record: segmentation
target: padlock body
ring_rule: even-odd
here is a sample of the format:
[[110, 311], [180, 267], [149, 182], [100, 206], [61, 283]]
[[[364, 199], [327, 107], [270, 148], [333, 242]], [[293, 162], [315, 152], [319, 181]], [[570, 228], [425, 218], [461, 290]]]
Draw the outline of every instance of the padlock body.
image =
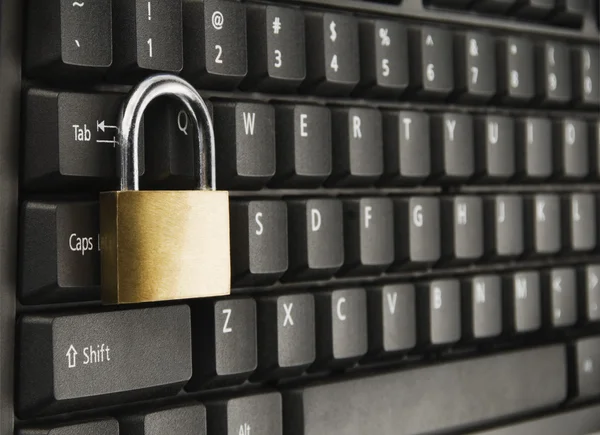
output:
[[117, 191], [100, 194], [100, 228], [102, 301], [109, 304], [125, 304], [226, 295], [230, 293], [231, 281], [230, 263], [229, 196], [227, 191]]

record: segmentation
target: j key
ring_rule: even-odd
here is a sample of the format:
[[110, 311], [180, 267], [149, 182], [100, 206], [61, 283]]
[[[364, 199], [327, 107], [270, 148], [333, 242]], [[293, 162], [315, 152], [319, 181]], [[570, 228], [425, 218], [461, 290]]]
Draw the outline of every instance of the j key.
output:
[[[37, 415], [47, 415], [80, 409], [177, 394], [192, 375], [191, 327], [189, 306], [172, 306], [88, 314], [71, 314], [67, 315], [47, 314], [26, 315], [21, 319], [19, 334], [19, 353], [20, 368], [18, 404], [19, 416], [25, 418]], [[123, 376], [123, 373], [135, 373], [135, 376]]]
[[288, 245], [287, 208], [285, 203], [281, 201], [249, 201], [247, 202], [231, 202], [230, 208], [232, 252], [232, 277], [241, 285], [273, 282], [286, 272], [288, 267]]
[[294, 105], [290, 106], [276, 106], [277, 153], [277, 171], [276, 176], [277, 182], [289, 186], [315, 187], [320, 185], [331, 174], [332, 164], [331, 112], [324, 107], [301, 105]]
[[553, 172], [553, 145], [552, 125], [550, 120], [546, 118], [527, 117], [517, 121], [516, 127], [517, 161], [518, 173], [524, 175], [527, 180], [533, 181], [537, 181], [549, 178]]
[[588, 321], [593, 322], [600, 320], [600, 265], [590, 265], [581, 270], [581, 278], [584, 288], [584, 298], [582, 298], [580, 307], [581, 317]]
[[521, 197], [514, 195], [500, 195], [485, 199], [485, 224], [487, 239], [486, 244], [488, 251], [492, 257], [514, 257], [523, 254], [525, 242], [524, 241], [524, 216], [523, 201]]
[[466, 99], [487, 100], [495, 96], [497, 87], [496, 80], [496, 64], [495, 41], [493, 37], [486, 33], [474, 32], [456, 33], [454, 41], [454, 48], [456, 57], [455, 68], [455, 78], [458, 92], [465, 94], [462, 97]]
[[224, 145], [217, 148], [217, 178], [222, 188], [261, 188], [275, 173], [275, 116], [274, 109], [271, 105], [250, 103], [224, 103], [214, 105], [215, 135], [217, 142]]
[[460, 284], [458, 280], [437, 280], [425, 285], [419, 290], [420, 299], [420, 313], [423, 319], [424, 327], [420, 329], [421, 339], [424, 343], [435, 345], [451, 344], [458, 341], [461, 337], [461, 307]]
[[530, 18], [542, 19], [548, 16], [554, 9], [556, 4], [556, 0], [519, 0], [517, 4], [518, 8], [516, 12], [519, 16]]
[[474, 196], [458, 196], [451, 199], [442, 199], [443, 233], [442, 235], [443, 239], [442, 245], [444, 249], [444, 258], [450, 261], [475, 261], [481, 258], [484, 254], [484, 228], [483, 203], [481, 198]]
[[498, 42], [497, 51], [498, 75], [499, 92], [507, 99], [517, 102], [526, 102], [530, 100], [535, 96], [534, 69], [534, 50], [532, 42], [528, 39], [516, 37], [507, 37], [502, 39]]
[[577, 283], [575, 270], [570, 268], [557, 268], [549, 271], [545, 277], [544, 294], [545, 304], [544, 308], [546, 323], [552, 327], [564, 327], [574, 325], [577, 321]]
[[300, 374], [313, 363], [316, 357], [315, 314], [314, 298], [312, 294], [298, 294], [283, 296], [273, 296], [261, 298], [258, 303], [258, 320], [259, 367], [258, 373], [261, 378], [274, 376], [279, 377]]
[[101, 76], [113, 62], [112, 44], [112, 0], [105, 0], [90, 2], [73, 2], [69, 0], [31, 0], [26, 7], [28, 36], [25, 61], [30, 74], [52, 76], [59, 78], [66, 74], [70, 77]]
[[19, 255], [21, 265], [19, 279], [19, 298], [22, 304], [39, 304], [57, 302], [96, 300], [100, 298], [99, 214], [97, 201], [75, 202], [45, 202], [25, 201], [21, 209], [21, 217]]
[[167, 433], [175, 433], [179, 435], [207, 435], [206, 426], [206, 410], [203, 404], [192, 404], [189, 405], [158, 410], [129, 415], [120, 420], [120, 425], [121, 433], [129, 435], [163, 435]]
[[367, 322], [367, 310], [366, 293], [364, 289], [351, 289], [347, 290], [337, 290], [315, 294], [317, 330], [317, 360], [315, 364], [315, 368], [348, 366], [366, 354], [368, 345]]
[[413, 112], [403, 111], [401, 112], [391, 112], [384, 115], [385, 174], [389, 177], [400, 183], [418, 183], [431, 175], [430, 123], [428, 114], [420, 112]]
[[177, 73], [183, 69], [183, 53], [182, 0], [176, 0], [169, 2], [138, 0], [122, 0], [114, 2], [115, 30], [115, 57], [112, 71], [116, 74], [137, 77], [146, 75], [155, 71], [161, 71]]
[[580, 179], [586, 177], [589, 173], [589, 157], [588, 128], [585, 122], [581, 120], [570, 118], [555, 121], [554, 128], [555, 148], [555, 160], [554, 164], [559, 175], [564, 178], [571, 179]]
[[600, 393], [600, 338], [594, 337], [577, 340], [572, 348], [571, 359], [574, 391], [579, 398], [586, 398], [597, 397]]
[[373, 273], [382, 272], [394, 262], [394, 213], [392, 200], [388, 198], [363, 198], [345, 201], [344, 205], [345, 259], [345, 270], [352, 274]]
[[408, 51], [408, 39], [406, 27], [400, 23], [391, 21], [375, 20], [364, 20], [360, 25], [360, 47], [362, 87], [366, 88], [369, 94], [378, 96], [399, 95], [409, 86]]
[[396, 263], [401, 264], [409, 261], [409, 266], [416, 265], [422, 266], [432, 264], [438, 261], [441, 255], [441, 238], [440, 203], [438, 198], [428, 197], [414, 197], [409, 199], [403, 199], [395, 202], [395, 218], [397, 223], [395, 227], [395, 249]]
[[557, 10], [554, 16], [555, 21], [575, 26], [580, 24], [585, 14], [590, 10], [591, 4], [590, 0], [556, 0], [557, 4]]
[[574, 193], [563, 199], [562, 209], [563, 211], [563, 221], [568, 227], [568, 231], [564, 231], [565, 243], [571, 251], [578, 252], [584, 252], [592, 250], [596, 248], [597, 240], [597, 226], [596, 199], [594, 195], [586, 193]]
[[[24, 168], [25, 185], [29, 188], [40, 190], [60, 188], [64, 187], [85, 189], [91, 187], [109, 190], [116, 187], [116, 167], [117, 121], [122, 97], [115, 94], [87, 94], [49, 91], [34, 89], [27, 93], [25, 105], [25, 133]], [[140, 157], [142, 168], [144, 158]]]
[[195, 331], [203, 331], [193, 335], [193, 359], [194, 369], [192, 378], [185, 388], [190, 391], [194, 391], [202, 387], [218, 385], [240, 383], [249, 377], [257, 366], [257, 340], [256, 307], [255, 300], [248, 298], [229, 298], [217, 301], [209, 300], [199, 302], [197, 306], [193, 307], [192, 316], [192, 326]]
[[541, 44], [537, 47], [537, 52], [538, 76], [537, 83], [538, 87], [537, 92], [546, 103], [553, 104], [564, 104], [570, 101], [572, 97], [571, 60], [570, 52], [567, 45], [559, 42], [552, 41]]
[[368, 290], [369, 335], [368, 339], [370, 351], [374, 355], [408, 350], [416, 346], [416, 308], [415, 289], [412, 284], [394, 284]]
[[516, 172], [515, 149], [515, 128], [514, 121], [511, 117], [504, 116], [489, 115], [480, 118], [476, 120], [476, 140], [479, 145], [476, 149], [476, 156], [478, 173], [486, 180], [491, 181], [501, 181], [506, 180], [514, 176]]
[[288, 222], [290, 241], [290, 246], [295, 247], [289, 251], [289, 271], [285, 279], [321, 279], [330, 277], [344, 264], [344, 249], [343, 210], [341, 201], [336, 199], [291, 200], [288, 204]]
[[193, 0], [184, 0], [183, 11], [184, 37], [186, 43], [184, 49], [184, 76], [194, 84], [217, 88], [232, 88], [236, 86], [245, 78], [248, 71], [247, 52], [247, 42], [246, 5], [231, 0], [207, 0], [203, 1]]
[[300, 10], [271, 6], [264, 7], [258, 6], [249, 8], [248, 13], [249, 26], [248, 30], [249, 62], [249, 71], [253, 82], [257, 82], [260, 90], [293, 90], [306, 78], [305, 28], [304, 15]]
[[208, 413], [208, 433], [224, 435], [253, 435], [258, 434], [283, 435], [282, 428], [282, 402], [280, 392], [269, 392], [262, 394], [207, 403]]
[[540, 254], [547, 255], [554, 254], [560, 251], [562, 243], [561, 236], [561, 224], [560, 201], [556, 195], [550, 194], [540, 194], [532, 197], [525, 201], [526, 219], [529, 237], [527, 239], [528, 249], [533, 254]]
[[336, 109], [332, 111], [333, 127], [333, 174], [328, 182], [337, 185], [364, 185], [369, 184], [381, 177], [384, 169], [382, 126], [382, 119], [381, 114], [378, 110], [363, 108], [354, 108], [350, 109]]
[[352, 16], [327, 13], [312, 13], [307, 15], [306, 22], [307, 27], [306, 42], [308, 56], [307, 73], [308, 86], [315, 87], [318, 93], [329, 95], [347, 95], [353, 90], [360, 80], [360, 75], [358, 21]]
[[541, 298], [540, 277], [538, 272], [529, 271], [527, 272], [519, 272], [505, 278], [505, 309], [507, 324], [511, 330], [516, 333], [523, 333], [537, 330], [541, 327], [542, 321]]
[[105, 419], [88, 422], [73, 424], [67, 424], [51, 427], [48, 426], [23, 429], [17, 431], [17, 435], [119, 435], [119, 424], [117, 420], [113, 419]]
[[453, 40], [451, 32], [440, 28], [424, 27], [410, 30], [410, 37], [411, 79], [411, 83], [418, 92], [432, 96], [446, 96], [454, 90], [453, 51]]
[[473, 119], [469, 114], [450, 113], [434, 115], [431, 122], [433, 139], [432, 144], [433, 151], [432, 156], [432, 163], [434, 174], [446, 181], [463, 181], [471, 177], [475, 171], [475, 155]]
[[572, 54], [574, 69], [574, 94], [578, 102], [585, 105], [598, 107], [600, 104], [600, 48], [592, 46], [584, 46], [573, 49]]
[[466, 310], [463, 314], [463, 334], [469, 338], [478, 339], [490, 338], [499, 336], [502, 332], [503, 323], [502, 322], [502, 281], [499, 276], [491, 275], [481, 275], [468, 280], [463, 289], [463, 306]]

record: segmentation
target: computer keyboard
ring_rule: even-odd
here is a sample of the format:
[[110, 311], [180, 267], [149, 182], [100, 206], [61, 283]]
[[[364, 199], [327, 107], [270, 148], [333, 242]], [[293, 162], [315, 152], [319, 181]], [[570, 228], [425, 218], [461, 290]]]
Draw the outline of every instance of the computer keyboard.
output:
[[[600, 431], [600, 32], [597, 0], [272, 0], [0, 0], [0, 435], [394, 435], [401, 434], [576, 435]], [[118, 136], [122, 102], [133, 86], [154, 73], [177, 74], [198, 88], [212, 114], [216, 141], [217, 188], [230, 191], [231, 296], [129, 305], [102, 305], [98, 193], [118, 189]], [[144, 119], [140, 169], [142, 189], [191, 189], [194, 185], [194, 123], [181, 103], [166, 97], [148, 107]]]

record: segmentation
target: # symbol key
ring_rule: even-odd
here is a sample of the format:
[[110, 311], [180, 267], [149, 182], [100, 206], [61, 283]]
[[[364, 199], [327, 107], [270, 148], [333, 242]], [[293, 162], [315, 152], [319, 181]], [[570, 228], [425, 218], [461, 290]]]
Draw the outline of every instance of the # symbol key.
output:
[[275, 17], [274, 22], [273, 20], [272, 26], [274, 34], [279, 34], [281, 29], [282, 29], [282, 25], [281, 22], [280, 17]]
[[381, 45], [384, 46], [390, 46], [391, 40], [389, 36], [389, 30], [386, 28], [380, 28], [379, 31], [379, 37], [381, 40]]

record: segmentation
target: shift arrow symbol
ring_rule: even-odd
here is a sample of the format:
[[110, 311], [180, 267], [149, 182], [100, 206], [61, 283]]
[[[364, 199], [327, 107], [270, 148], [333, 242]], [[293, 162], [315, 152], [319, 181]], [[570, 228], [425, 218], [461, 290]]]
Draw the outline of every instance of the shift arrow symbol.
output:
[[76, 357], [78, 353], [74, 347], [75, 346], [71, 345], [66, 355], [68, 358], [68, 368], [72, 368], [76, 367]]

